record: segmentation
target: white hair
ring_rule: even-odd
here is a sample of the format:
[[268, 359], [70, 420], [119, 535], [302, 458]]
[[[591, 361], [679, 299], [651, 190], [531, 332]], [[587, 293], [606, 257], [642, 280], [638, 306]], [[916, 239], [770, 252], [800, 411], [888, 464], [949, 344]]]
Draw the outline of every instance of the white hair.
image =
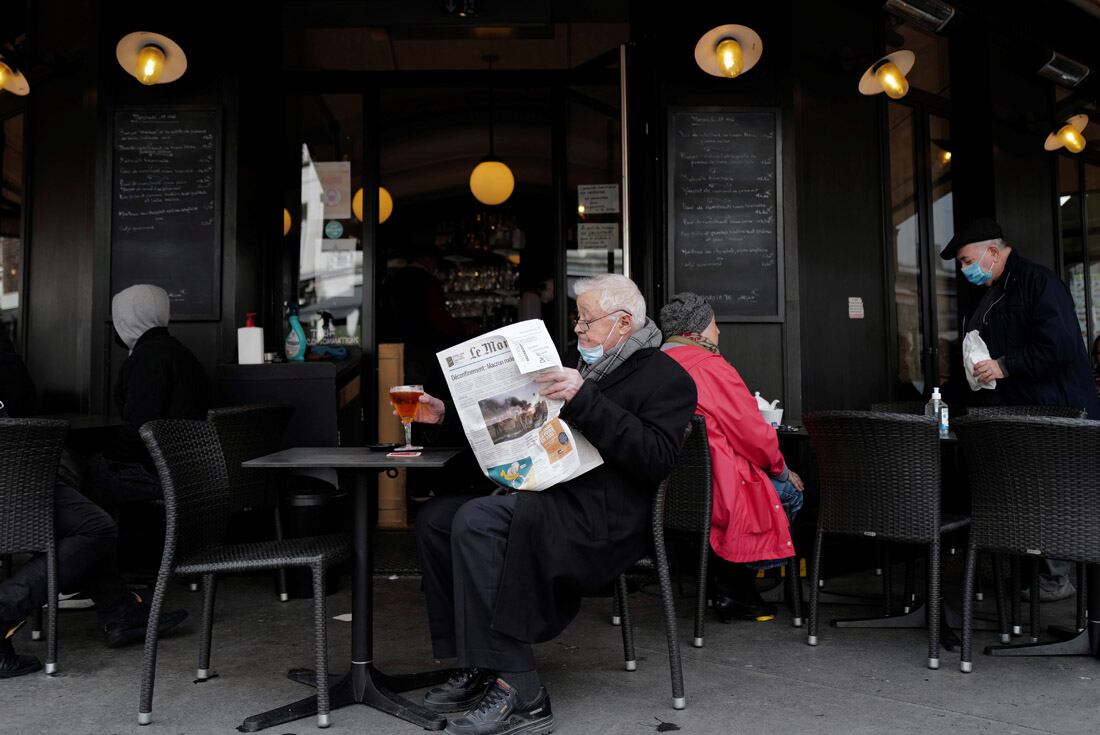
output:
[[603, 274], [596, 276], [582, 279], [576, 282], [574, 290], [577, 297], [589, 292], [598, 292], [598, 305], [607, 313], [619, 310], [627, 311], [632, 316], [632, 332], [636, 332], [642, 328], [646, 321], [646, 307], [645, 300], [635, 283], [628, 277], [618, 274]]

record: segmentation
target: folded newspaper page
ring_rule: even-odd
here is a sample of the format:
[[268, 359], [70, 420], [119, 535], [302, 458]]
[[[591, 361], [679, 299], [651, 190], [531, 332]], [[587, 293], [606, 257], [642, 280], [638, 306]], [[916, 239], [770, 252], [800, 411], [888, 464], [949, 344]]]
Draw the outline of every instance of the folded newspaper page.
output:
[[559, 370], [562, 366], [557, 351], [542, 320], [529, 320], [506, 326], [437, 353], [457, 412], [471, 446], [484, 473], [498, 485], [511, 490], [539, 491], [589, 471], [603, 462], [597, 450], [576, 430], [558, 416], [565, 402], [540, 396], [542, 386], [532, 380], [540, 371]]

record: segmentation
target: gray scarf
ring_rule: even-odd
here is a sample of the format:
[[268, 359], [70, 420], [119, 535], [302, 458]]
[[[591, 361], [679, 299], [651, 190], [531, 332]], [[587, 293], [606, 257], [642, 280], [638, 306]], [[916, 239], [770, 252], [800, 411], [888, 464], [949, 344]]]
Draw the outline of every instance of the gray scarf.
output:
[[620, 347], [608, 352], [596, 363], [589, 365], [581, 360], [578, 367], [582, 377], [587, 380], [599, 381], [625, 362], [628, 358], [641, 349], [659, 347], [662, 343], [662, 336], [661, 332], [654, 322], [647, 317], [642, 328], [630, 335]]

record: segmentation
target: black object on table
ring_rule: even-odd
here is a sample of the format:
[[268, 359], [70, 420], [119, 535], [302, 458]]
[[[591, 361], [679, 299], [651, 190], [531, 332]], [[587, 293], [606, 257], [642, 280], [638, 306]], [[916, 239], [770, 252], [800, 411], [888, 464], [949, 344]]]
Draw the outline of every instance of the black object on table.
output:
[[[353, 523], [352, 620], [351, 665], [349, 673], [333, 678], [330, 688], [331, 710], [358, 703], [367, 705], [429, 730], [442, 730], [446, 724], [445, 718], [400, 696], [397, 692], [426, 687], [446, 680], [452, 671], [445, 670], [399, 676], [386, 675], [373, 666], [373, 561], [371, 555], [369, 473], [399, 468], [443, 468], [463, 450], [447, 448], [425, 448], [418, 457], [392, 457], [360, 447], [310, 447], [289, 449], [243, 463], [244, 467], [255, 468], [310, 469], [336, 469], [340, 475], [340, 485], [353, 493]], [[238, 730], [242, 732], [253, 732], [316, 714], [316, 697], [312, 696], [282, 707], [246, 718]], [[313, 673], [303, 669], [288, 671], [288, 678], [308, 684], [313, 680]]]

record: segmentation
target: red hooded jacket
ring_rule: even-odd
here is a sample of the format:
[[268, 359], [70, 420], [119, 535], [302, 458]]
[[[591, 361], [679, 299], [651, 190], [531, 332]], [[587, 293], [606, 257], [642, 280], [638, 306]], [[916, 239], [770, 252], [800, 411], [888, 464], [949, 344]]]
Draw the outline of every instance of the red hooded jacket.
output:
[[776, 431], [764, 421], [755, 399], [734, 367], [720, 355], [692, 345], [665, 347], [665, 352], [688, 372], [697, 386], [697, 413], [705, 416], [712, 465], [713, 493], [710, 541], [713, 550], [721, 557], [733, 562], [746, 562], [786, 558], [794, 553], [787, 518], [769, 477], [781, 475], [785, 469], [785, 461], [779, 449]]

